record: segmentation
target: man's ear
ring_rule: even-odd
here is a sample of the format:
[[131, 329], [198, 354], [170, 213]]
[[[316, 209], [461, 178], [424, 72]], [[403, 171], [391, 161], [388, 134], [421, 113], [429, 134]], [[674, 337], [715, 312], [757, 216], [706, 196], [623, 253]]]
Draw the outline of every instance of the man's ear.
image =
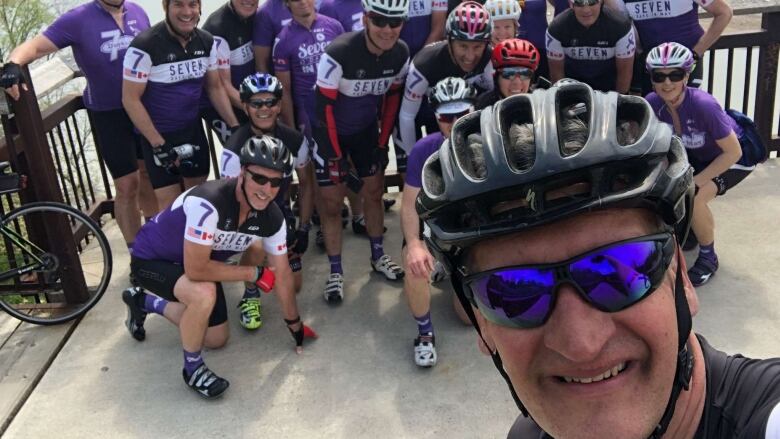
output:
[[492, 353], [496, 351], [495, 345], [487, 322], [475, 306], [471, 307], [478, 325], [478, 328], [481, 334], [481, 339], [478, 335], [478, 347], [482, 353], [489, 356]]
[[681, 265], [680, 273], [683, 278], [683, 285], [691, 316], [695, 316], [698, 312], [699, 306], [699, 300], [695, 288], [689, 278], [687, 272], [687, 263], [682, 255], [682, 251], [679, 251], [677, 259]]

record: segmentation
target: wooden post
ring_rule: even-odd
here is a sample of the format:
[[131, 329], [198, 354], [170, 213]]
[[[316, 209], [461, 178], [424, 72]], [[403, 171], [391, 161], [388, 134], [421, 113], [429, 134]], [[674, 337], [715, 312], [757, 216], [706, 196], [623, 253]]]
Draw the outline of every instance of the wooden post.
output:
[[777, 79], [778, 54], [780, 53], [780, 20], [780, 12], [762, 13], [762, 29], [770, 34], [771, 43], [761, 46], [759, 50], [757, 85], [756, 93], [755, 120], [762, 139], [769, 150], [775, 149], [772, 144], [772, 130]]
[[[43, 124], [42, 116], [27, 67], [23, 69], [28, 91], [21, 90], [19, 101], [15, 102], [8, 99], [19, 134], [25, 145], [23, 165], [27, 169], [19, 169], [18, 172], [28, 175], [28, 184], [33, 200], [62, 202], [63, 198], [57, 179], [57, 173], [53, 163]], [[45, 221], [41, 224], [34, 225], [36, 238], [42, 238], [47, 251], [55, 252], [60, 258], [61, 267], [60, 271], [64, 294], [68, 303], [78, 303], [87, 300], [89, 296], [75, 242], [71, 226], [64, 218], [60, 217], [58, 221]]]

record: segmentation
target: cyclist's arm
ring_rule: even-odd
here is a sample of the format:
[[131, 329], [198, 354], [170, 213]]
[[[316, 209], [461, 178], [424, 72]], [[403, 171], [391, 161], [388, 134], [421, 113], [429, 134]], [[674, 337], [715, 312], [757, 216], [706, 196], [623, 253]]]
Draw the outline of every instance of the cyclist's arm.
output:
[[412, 63], [406, 78], [403, 98], [398, 119], [399, 119], [400, 146], [409, 154], [416, 141], [415, 119], [427, 91], [429, 83], [423, 74], [416, 68], [415, 63]]
[[546, 36], [546, 47], [549, 67], [550, 81], [553, 83], [565, 77], [564, 64], [565, 54], [562, 45], [559, 40], [558, 40], [551, 35], [548, 28]]
[[342, 158], [342, 152], [339, 144], [334, 109], [339, 93], [339, 83], [343, 74], [342, 66], [326, 53], [321, 56], [318, 66], [317, 80], [315, 92], [317, 121], [315, 122], [316, 128], [322, 134], [317, 137], [319, 156], [329, 161]]
[[444, 39], [444, 31], [447, 14], [447, 1], [435, 0], [433, 2], [431, 17], [431, 30], [424, 44], [427, 45]]
[[281, 121], [290, 127], [296, 127], [295, 122], [295, 111], [292, 98], [292, 84], [290, 70], [290, 59], [282, 49], [278, 42], [274, 45], [273, 52], [273, 59], [275, 75], [282, 85], [284, 92], [282, 97]]
[[256, 273], [255, 267], [251, 266], [229, 265], [218, 261], [212, 260], [210, 256], [212, 249], [211, 245], [204, 245], [198, 244], [185, 240], [183, 248], [184, 266], [185, 274], [190, 280], [197, 281], [211, 281], [215, 282], [226, 281], [235, 281], [254, 282]]
[[[220, 160], [220, 178], [234, 178], [238, 176], [240, 172], [240, 160], [239, 155], [226, 146], [223, 148]], [[228, 143], [232, 140], [228, 139]]]
[[272, 2], [266, 2], [264, 5], [255, 15], [253, 26], [253, 36], [252, 40], [255, 59], [255, 65], [258, 72], [268, 73], [270, 68], [271, 53], [275, 35], [273, 34], [274, 24], [267, 10], [271, 6]]
[[696, 0], [706, 10], [713, 15], [713, 19], [706, 31], [693, 48], [694, 52], [701, 56], [714, 44], [721, 35], [729, 23], [733, 15], [732, 8], [723, 0]]
[[240, 109], [242, 108], [238, 90], [232, 85], [231, 70], [231, 66], [230, 62], [231, 58], [231, 54], [228, 42], [222, 38], [214, 35], [214, 39], [216, 46], [216, 53], [218, 61], [218, 72], [224, 89], [232, 105], [236, 108]]
[[[36, 37], [23, 43], [15, 48], [11, 53], [7, 62], [12, 62], [21, 66], [26, 65], [33, 61], [57, 51], [59, 48], [44, 35], [37, 35]], [[19, 96], [19, 86], [16, 84], [6, 89], [6, 91], [14, 100], [18, 100]]]
[[628, 31], [617, 43], [615, 48], [616, 76], [616, 90], [618, 93], [627, 94], [630, 88], [632, 77], [634, 60], [636, 48], [636, 38], [633, 27], [629, 26]]
[[401, 94], [404, 87], [404, 81], [408, 66], [408, 60], [399, 73], [395, 78], [388, 91], [385, 95], [382, 102], [379, 144], [379, 148], [386, 148], [397, 117], [401, 99]]
[[[300, 224], [310, 224], [314, 206], [314, 186], [315, 182], [313, 174], [313, 166], [311, 160], [307, 160], [305, 165], [296, 168], [296, 173], [299, 181], [298, 192], [298, 200], [300, 211]], [[304, 146], [308, 149], [308, 143]]]
[[152, 146], [162, 146], [166, 141], [157, 130], [141, 99], [146, 89], [147, 82], [151, 71], [152, 63], [149, 54], [139, 49], [131, 47], [125, 54], [123, 71], [122, 102], [125, 109], [134, 125]]
[[298, 311], [291, 271], [287, 254], [286, 241], [287, 228], [286, 223], [282, 220], [280, 229], [273, 235], [262, 239], [263, 248], [267, 254], [268, 265], [275, 275], [275, 284], [274, 289], [281, 306], [283, 315], [285, 319], [291, 320], [298, 317]]
[[232, 107], [227, 91], [224, 86], [222, 78], [220, 74], [220, 64], [227, 62], [228, 70], [228, 83], [230, 83], [229, 72], [229, 59], [220, 58], [217, 39], [212, 46], [208, 61], [209, 65], [206, 74], [206, 90], [209, 96], [210, 101], [222, 119], [231, 128], [238, 126], [238, 122]]
[[725, 172], [741, 158], [742, 154], [741, 146], [735, 133], [732, 131], [726, 137], [716, 140], [717, 145], [724, 151], [719, 155], [705, 168], [698, 174], [694, 178], [696, 185], [700, 186]]

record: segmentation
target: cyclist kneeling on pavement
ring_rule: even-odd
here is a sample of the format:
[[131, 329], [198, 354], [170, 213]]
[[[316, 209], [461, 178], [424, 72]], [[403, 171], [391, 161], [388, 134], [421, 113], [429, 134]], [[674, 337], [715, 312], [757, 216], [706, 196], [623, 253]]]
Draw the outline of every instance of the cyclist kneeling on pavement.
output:
[[694, 181], [696, 188], [692, 225], [693, 236], [689, 236], [690, 241], [684, 249], [696, 247], [694, 239], [698, 239], [699, 254], [693, 266], [687, 273], [695, 287], [707, 283], [720, 266], [714, 247], [714, 217], [708, 205], [715, 197], [723, 195], [749, 175], [756, 164], [742, 164], [742, 151], [739, 140], [743, 133], [742, 128], [723, 109], [713, 96], [702, 90], [685, 85], [696, 65], [693, 53], [683, 45], [671, 42], [660, 45], [649, 52], [645, 63], [655, 91], [646, 97], [659, 119], [671, 125], [675, 133], [680, 136], [694, 170]]
[[[431, 90], [428, 96], [429, 102], [435, 113], [440, 131], [428, 135], [417, 142], [409, 154], [407, 178], [404, 186], [401, 210], [402, 227], [404, 235], [403, 255], [405, 268], [407, 274], [404, 278], [404, 291], [412, 314], [417, 323], [419, 333], [414, 342], [414, 360], [417, 365], [423, 367], [435, 366], [437, 359], [434, 332], [430, 311], [431, 294], [429, 280], [437, 264], [423, 240], [423, 227], [415, 209], [415, 201], [420, 191], [423, 165], [428, 158], [437, 151], [449, 136], [453, 125], [458, 118], [473, 111], [476, 90], [463, 79], [455, 77], [448, 77], [438, 82]], [[457, 298], [453, 296], [453, 304], [460, 318], [466, 323], [470, 323]]]
[[[685, 271], [685, 261], [675, 238], [687, 234], [694, 203], [694, 177], [682, 144], [669, 127], [657, 120], [648, 104], [639, 97], [592, 91], [588, 85], [566, 81], [546, 90], [512, 97], [455, 123], [449, 140], [424, 164], [422, 190], [417, 201], [418, 213], [431, 230], [431, 244], [451, 268], [453, 284], [498, 371], [504, 377], [521, 413], [509, 438], [601, 439], [606, 438], [777, 438], [780, 432], [780, 359], [759, 360], [729, 355], [710, 346], [705, 338], [692, 332], [692, 317], [698, 311], [698, 299]], [[471, 388], [468, 393], [475, 403], [498, 398], [492, 389]], [[485, 138], [483, 143], [466, 142], [477, 131]], [[573, 114], [583, 122], [585, 136], [581, 136], [582, 125], [568, 123]], [[632, 128], [628, 137], [618, 128], [627, 122]], [[574, 128], [577, 141], [566, 139]], [[496, 415], [481, 422], [496, 422]]]
[[[226, 142], [220, 160], [220, 173], [223, 178], [235, 178], [241, 173], [240, 152], [244, 144], [252, 137], [269, 135], [279, 139], [292, 155], [292, 166], [298, 177], [298, 197], [300, 224], [296, 228], [296, 219], [291, 208], [288, 193], [292, 178], [292, 172], [285, 173], [283, 181], [274, 200], [284, 216], [287, 227], [287, 238], [289, 264], [293, 273], [294, 289], [297, 294], [302, 286], [302, 256], [308, 248], [308, 238], [313, 207], [313, 172], [311, 167], [309, 142], [303, 134], [282, 123], [279, 118], [282, 107], [281, 101], [284, 90], [280, 81], [275, 77], [266, 73], [256, 73], [246, 77], [240, 85], [240, 98], [243, 103], [243, 109], [249, 118], [249, 122], [241, 126]], [[253, 283], [247, 283], [245, 293], [239, 305], [242, 326], [247, 329], [257, 329], [262, 325], [260, 299], [260, 293]], [[242, 263], [255, 265], [263, 262], [264, 252], [260, 243], [255, 243], [242, 256]]]
[[[201, 355], [202, 347], [219, 348], [226, 344], [229, 334], [225, 296], [221, 283], [225, 281], [253, 282], [266, 293], [275, 288], [286, 323], [301, 353], [304, 337], [316, 337], [313, 331], [302, 323], [298, 311], [286, 249], [286, 226], [282, 213], [272, 201], [290, 164], [290, 153], [278, 140], [265, 136], [248, 140], [241, 152], [241, 173], [237, 178], [210, 181], [189, 190], [175, 199], [174, 203], [143, 226], [136, 238], [132, 251], [131, 272], [139, 287], [125, 290], [122, 297], [128, 308], [127, 326], [132, 336], [140, 341], [145, 338], [144, 321], [147, 313], [160, 314], [179, 327], [184, 354], [183, 376], [187, 385], [204, 397], [213, 398], [222, 394], [229, 386], [228, 381], [212, 372], [205, 364]], [[223, 263], [227, 258], [243, 251], [258, 239], [262, 241], [270, 266], [233, 266]]]

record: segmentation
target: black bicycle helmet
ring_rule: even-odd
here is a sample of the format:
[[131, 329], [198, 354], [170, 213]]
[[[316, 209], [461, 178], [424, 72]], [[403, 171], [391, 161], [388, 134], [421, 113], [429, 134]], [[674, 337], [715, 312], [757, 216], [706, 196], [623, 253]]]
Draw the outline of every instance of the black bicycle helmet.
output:
[[289, 173], [292, 163], [291, 153], [284, 145], [281, 140], [264, 134], [262, 137], [254, 136], [247, 140], [240, 151], [240, 162], [242, 166], [255, 165], [274, 170], [280, 171], [285, 175]]
[[[478, 332], [479, 328], [461, 283], [462, 255], [475, 241], [524, 230], [587, 211], [612, 207], [644, 207], [658, 214], [668, 228], [676, 230], [678, 239], [684, 239], [690, 224], [694, 194], [693, 173], [683, 146], [669, 126], [658, 121], [648, 103], [641, 97], [595, 92], [585, 84], [570, 80], [556, 83], [552, 88], [509, 97], [492, 107], [462, 117], [454, 124], [450, 138], [424, 163], [422, 185], [416, 204], [419, 215], [431, 229], [431, 237], [426, 239], [442, 261], [450, 265], [455, 291]], [[658, 438], [663, 435], [674, 413], [674, 406], [681, 391], [689, 385], [693, 360], [687, 342], [691, 329], [691, 318], [678, 265], [675, 301], [678, 331], [678, 357], [675, 379], [666, 409], [651, 437]], [[505, 370], [498, 352], [492, 354], [495, 365], [505, 379], [520, 410], [528, 415]]]
[[283, 87], [280, 81], [273, 75], [266, 73], [253, 73], [245, 78], [239, 86], [239, 94], [242, 102], [248, 102], [255, 94], [262, 93], [272, 93], [277, 99], [281, 99], [283, 94]]

